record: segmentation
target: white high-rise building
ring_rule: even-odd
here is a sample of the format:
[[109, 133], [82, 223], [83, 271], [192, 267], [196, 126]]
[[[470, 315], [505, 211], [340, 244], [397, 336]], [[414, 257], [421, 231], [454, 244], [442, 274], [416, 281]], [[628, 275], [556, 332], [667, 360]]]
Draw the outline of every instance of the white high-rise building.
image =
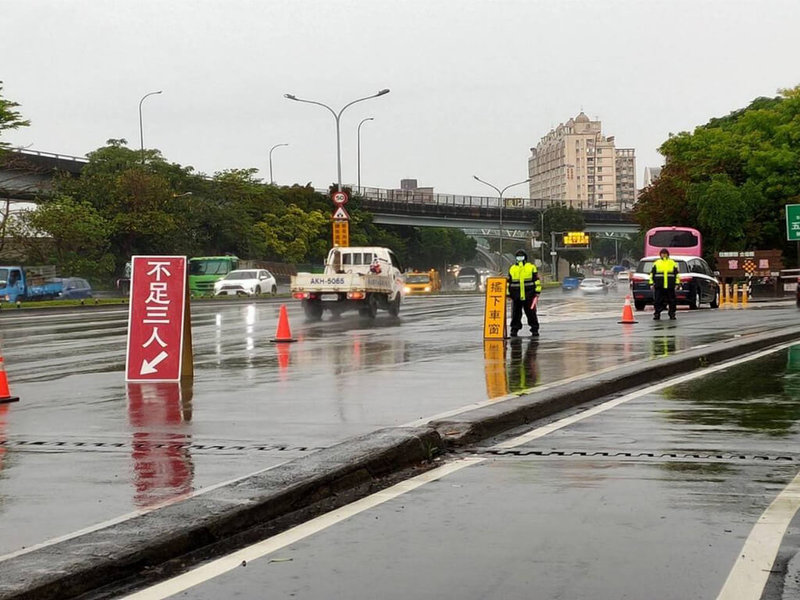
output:
[[592, 121], [582, 111], [578, 116], [563, 123], [548, 133], [531, 152], [528, 164], [530, 198], [564, 204], [577, 208], [594, 209], [627, 210], [632, 207], [636, 197], [635, 172], [635, 151], [629, 148], [616, 148], [614, 136], [603, 136], [600, 121]]

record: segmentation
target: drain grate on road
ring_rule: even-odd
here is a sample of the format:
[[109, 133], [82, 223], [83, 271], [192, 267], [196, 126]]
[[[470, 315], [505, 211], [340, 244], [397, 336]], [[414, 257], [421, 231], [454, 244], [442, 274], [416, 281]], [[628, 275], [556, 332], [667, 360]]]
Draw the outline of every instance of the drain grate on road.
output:
[[754, 462], [761, 463], [770, 462], [775, 463], [796, 464], [800, 463], [800, 455], [788, 454], [773, 455], [720, 452], [666, 451], [645, 451], [593, 450], [543, 450], [479, 448], [453, 450], [451, 454], [495, 458], [608, 458], [633, 459], [663, 461], [668, 460], [673, 461], [732, 462]]
[[0, 440], [0, 447], [12, 448], [24, 450], [78, 449], [90, 451], [95, 450], [120, 450], [153, 449], [151, 448], [178, 450], [218, 452], [229, 452], [233, 451], [244, 452], [254, 451], [259, 452], [295, 452], [304, 453], [325, 449], [325, 446], [297, 446], [286, 444], [255, 444], [251, 445], [233, 444], [195, 443], [190, 442], [148, 441], [119, 442], [103, 441], [88, 441], [72, 440], [68, 441], [50, 440]]

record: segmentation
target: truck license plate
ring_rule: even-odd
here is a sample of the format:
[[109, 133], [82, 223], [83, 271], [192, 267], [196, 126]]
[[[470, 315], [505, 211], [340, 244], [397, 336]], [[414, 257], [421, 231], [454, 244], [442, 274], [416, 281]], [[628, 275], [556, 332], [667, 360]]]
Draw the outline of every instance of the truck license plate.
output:
[[338, 293], [325, 293], [321, 295], [321, 300], [324, 301], [338, 301], [339, 297]]

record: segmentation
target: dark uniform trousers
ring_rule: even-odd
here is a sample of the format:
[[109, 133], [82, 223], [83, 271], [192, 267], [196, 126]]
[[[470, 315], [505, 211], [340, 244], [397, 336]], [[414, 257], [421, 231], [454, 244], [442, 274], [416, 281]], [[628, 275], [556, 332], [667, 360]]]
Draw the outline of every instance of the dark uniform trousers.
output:
[[663, 288], [656, 286], [654, 288], [654, 309], [655, 315], [659, 315], [664, 310], [668, 307], [668, 315], [673, 318], [676, 314], [677, 303], [676, 298], [676, 291], [674, 286], [670, 286], [667, 288]]

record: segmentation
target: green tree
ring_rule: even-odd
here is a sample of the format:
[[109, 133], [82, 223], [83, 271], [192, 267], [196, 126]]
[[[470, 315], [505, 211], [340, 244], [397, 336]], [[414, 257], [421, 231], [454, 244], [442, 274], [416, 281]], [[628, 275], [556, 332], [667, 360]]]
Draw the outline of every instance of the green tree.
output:
[[8, 148], [9, 144], [1, 139], [4, 131], [17, 129], [22, 127], [26, 127], [30, 125], [30, 121], [23, 118], [20, 112], [16, 110], [20, 105], [16, 102], [9, 100], [2, 95], [3, 86], [3, 82], [0, 80], [0, 152]]
[[87, 202], [76, 200], [69, 196], [60, 195], [41, 204], [34, 210], [24, 212], [14, 226], [21, 245], [27, 249], [28, 259], [32, 262], [57, 264], [64, 274], [83, 276], [98, 281], [112, 274], [114, 266], [113, 257], [108, 251], [112, 226]]
[[290, 262], [304, 262], [312, 258], [318, 258], [314, 253], [320, 250], [318, 243], [329, 231], [329, 218], [320, 211], [307, 212], [294, 205], [290, 205], [283, 215], [267, 214], [265, 219], [254, 226], [264, 239], [265, 257], [274, 260], [284, 260]]
[[704, 236], [706, 257], [711, 259], [715, 252], [723, 250], [780, 248], [791, 258], [795, 257], [784, 238], [783, 213], [785, 204], [800, 202], [800, 86], [783, 91], [776, 98], [757, 98], [746, 107], [719, 118], [713, 119], [692, 131], [670, 136], [659, 149], [667, 161], [659, 179], [641, 194], [634, 214], [643, 229], [666, 225], [696, 226]]

